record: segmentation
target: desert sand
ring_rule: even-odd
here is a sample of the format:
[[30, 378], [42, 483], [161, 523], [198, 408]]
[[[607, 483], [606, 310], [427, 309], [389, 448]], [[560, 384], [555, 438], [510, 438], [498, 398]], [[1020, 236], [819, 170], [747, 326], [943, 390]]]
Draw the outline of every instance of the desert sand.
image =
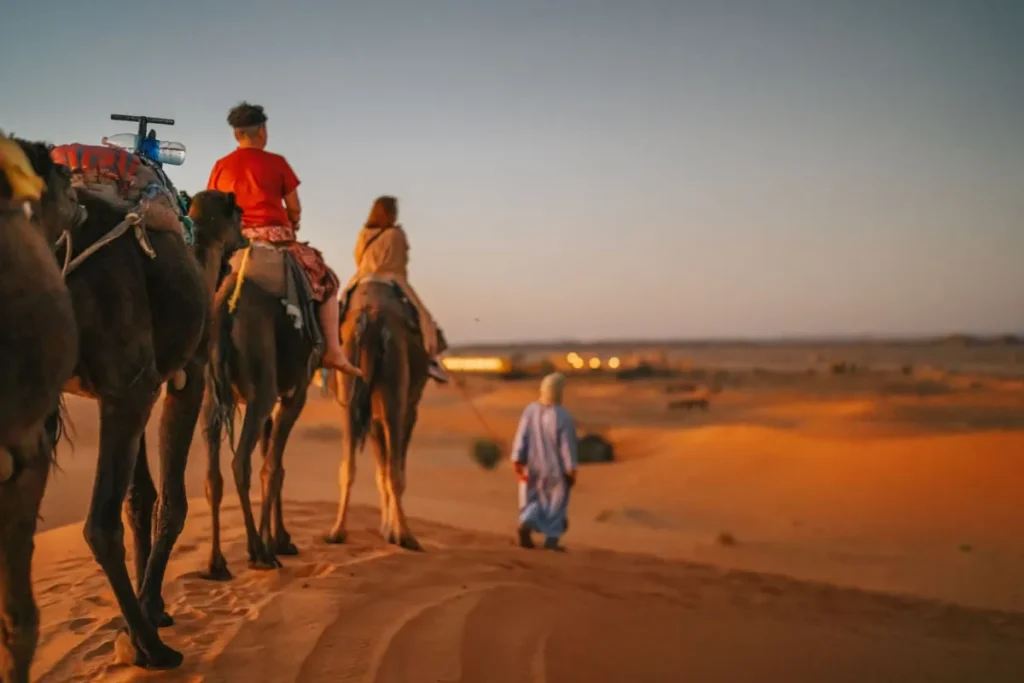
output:
[[[724, 386], [705, 413], [667, 410], [667, 381], [570, 380], [566, 401], [584, 430], [598, 431], [616, 445], [617, 463], [583, 467], [573, 496], [567, 554], [520, 550], [512, 542], [517, 491], [507, 464], [486, 472], [469, 459], [470, 442], [486, 433], [456, 387], [430, 388], [410, 455], [407, 509], [425, 552], [413, 553], [385, 545], [377, 534], [376, 490], [369, 453], [359, 458], [349, 544], [329, 547], [319, 540], [334, 519], [341, 409], [315, 391], [285, 453], [285, 516], [301, 554], [273, 573], [248, 570], [237, 499], [227, 499], [223, 544], [234, 580], [215, 584], [197, 578], [207, 559], [210, 520], [203, 494], [205, 451], [197, 437], [188, 472], [189, 518], [168, 570], [164, 597], [177, 623], [161, 634], [186, 657], [177, 672], [145, 672], [115, 663], [114, 639], [121, 620], [105, 579], [82, 540], [81, 527], [91, 493], [97, 431], [95, 404], [70, 397], [74, 448], [64, 445], [44, 503], [33, 566], [43, 626], [33, 674], [36, 681], [410, 681], [588, 681], [958, 681], [1024, 681], [1024, 392], [1018, 379], [966, 378], [771, 376], [760, 373]], [[493, 432], [508, 441], [523, 404], [534, 397], [535, 381], [476, 380], [466, 387]]]

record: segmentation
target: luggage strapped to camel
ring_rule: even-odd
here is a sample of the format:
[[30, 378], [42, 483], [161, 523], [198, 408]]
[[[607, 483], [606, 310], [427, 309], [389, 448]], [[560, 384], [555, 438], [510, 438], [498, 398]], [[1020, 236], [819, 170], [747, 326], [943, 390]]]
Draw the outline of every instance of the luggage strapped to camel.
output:
[[[147, 230], [174, 232], [182, 236], [187, 245], [192, 246], [195, 240], [192, 222], [188, 215], [187, 198], [178, 193], [158, 162], [139, 152], [139, 146], [133, 152], [111, 145], [86, 145], [75, 143], [53, 147], [50, 158], [71, 170], [73, 189], [104, 201], [127, 214], [123, 221], [73, 259], [72, 231], [65, 231], [54, 246], [54, 250], [65, 249], [63, 272], [65, 277], [94, 253], [132, 229], [141, 248], [151, 258], [157, 257], [147, 236]], [[137, 141], [155, 137], [152, 130], [146, 135], [149, 122], [173, 126], [174, 120], [115, 114], [111, 119], [139, 122]], [[84, 208], [78, 217], [76, 227], [86, 220]]]

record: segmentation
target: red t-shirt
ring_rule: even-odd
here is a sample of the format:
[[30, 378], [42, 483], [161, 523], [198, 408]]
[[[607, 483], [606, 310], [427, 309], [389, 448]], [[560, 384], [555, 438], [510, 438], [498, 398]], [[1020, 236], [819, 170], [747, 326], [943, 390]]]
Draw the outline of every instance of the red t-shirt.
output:
[[283, 156], [253, 148], [239, 148], [216, 162], [210, 176], [207, 189], [234, 193], [238, 205], [243, 211], [242, 224], [248, 227], [271, 226], [290, 226], [291, 222], [283, 202], [284, 197], [296, 189], [301, 182]]

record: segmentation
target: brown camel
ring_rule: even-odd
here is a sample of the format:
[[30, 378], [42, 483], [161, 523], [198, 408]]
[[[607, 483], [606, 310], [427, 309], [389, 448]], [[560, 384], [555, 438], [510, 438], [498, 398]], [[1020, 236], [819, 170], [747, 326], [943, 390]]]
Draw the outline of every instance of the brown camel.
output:
[[[38, 636], [38, 610], [34, 600], [31, 578], [33, 541], [40, 503], [45, 489], [59, 422], [56, 411], [61, 389], [72, 373], [79, 348], [71, 299], [47, 240], [70, 226], [69, 218], [77, 211], [66, 170], [49, 162], [34, 170], [26, 154], [42, 148], [45, 161], [45, 147], [0, 137], [0, 315], [0, 680], [4, 683], [27, 683]], [[24, 181], [42, 179], [41, 197], [37, 187], [25, 192]]]
[[[289, 278], [304, 277], [287, 265], [285, 251], [257, 242], [236, 259], [236, 269], [222, 282], [214, 301], [208, 384], [203, 411], [203, 421], [208, 453], [206, 493], [212, 516], [212, 546], [206, 579], [223, 581], [231, 578], [220, 544], [220, 507], [224, 490], [220, 466], [222, 431], [226, 426], [233, 451], [232, 469], [246, 528], [250, 568], [265, 570], [281, 567], [277, 555], [295, 555], [299, 553], [284, 525], [281, 497], [284, 477], [283, 454], [289, 435], [305, 404], [307, 393], [322, 349], [298, 328], [282, 303], [289, 289]], [[249, 495], [252, 472], [252, 454], [258, 442], [263, 456], [261, 517], [257, 530]], [[238, 399], [246, 405], [242, 429], [236, 446], [233, 433], [235, 405]], [[304, 322], [318, 324], [308, 310]]]
[[[173, 380], [167, 384], [163, 406], [160, 434], [162, 494], [158, 498], [149, 470], [143, 435], [133, 477], [124, 506], [132, 527], [138, 593], [144, 612], [153, 624], [159, 627], [173, 625], [173, 620], [165, 611], [161, 593], [164, 574], [173, 546], [181, 532], [187, 513], [187, 501], [184, 478], [188, 455], [201, 408], [204, 391], [204, 376], [208, 355], [208, 341], [211, 328], [207, 318], [199, 346], [183, 370], [184, 386]], [[212, 300], [231, 255], [245, 243], [240, 224], [241, 213], [232, 194], [204, 190], [191, 199], [189, 215], [193, 219], [195, 239], [193, 253], [202, 270], [208, 301]], [[157, 526], [153, 527], [153, 514], [157, 512]]]
[[406, 454], [417, 418], [417, 410], [428, 376], [429, 359], [420, 335], [413, 327], [407, 306], [394, 284], [371, 280], [359, 284], [353, 292], [342, 326], [345, 354], [357, 359], [366, 380], [352, 379], [336, 374], [339, 402], [346, 408], [347, 424], [344, 432], [342, 461], [339, 474], [340, 497], [337, 521], [325, 539], [329, 543], [343, 543], [346, 539], [346, 515], [355, 474], [355, 457], [369, 435], [374, 446], [377, 468], [377, 482], [381, 504], [381, 534], [390, 543], [415, 551], [422, 548], [408, 527], [401, 500], [406, 486]]
[[[126, 235], [106, 242], [112, 230], [133, 218], [128, 212], [81, 188], [77, 196], [89, 217], [71, 233], [74, 259], [92, 246], [107, 242], [66, 275], [79, 329], [80, 351], [75, 376], [77, 393], [96, 398], [100, 408], [100, 433], [96, 483], [84, 530], [87, 543], [107, 576], [125, 619], [137, 666], [171, 668], [181, 665], [182, 655], [162, 643], [156, 626], [169, 623], [160, 594], [164, 570], [172, 547], [183, 526], [187, 511], [183, 473], [195, 420], [189, 410], [202, 390], [201, 375], [194, 360], [206, 327], [212, 291], [225, 252], [236, 239], [240, 245], [239, 214], [232, 197], [224, 197], [222, 220], [213, 225], [214, 233], [205, 235], [194, 255], [179, 232], [164, 230], [137, 230], [135, 240]], [[185, 384], [168, 387], [161, 424], [161, 488], [156, 524], [152, 523], [156, 496], [146, 457], [144, 429], [164, 381], [185, 372]], [[136, 571], [141, 575], [138, 598], [133, 590], [126, 565], [121, 506], [125, 503], [136, 540]], [[228, 234], [215, 233], [224, 227]]]

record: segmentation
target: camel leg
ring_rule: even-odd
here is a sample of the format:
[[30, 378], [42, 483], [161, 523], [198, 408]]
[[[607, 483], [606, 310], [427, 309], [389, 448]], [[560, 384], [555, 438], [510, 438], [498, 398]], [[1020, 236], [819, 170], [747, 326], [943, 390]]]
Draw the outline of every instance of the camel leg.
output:
[[404, 435], [403, 449], [401, 461], [401, 465], [403, 476], [403, 482], [405, 482], [408, 449], [411, 442], [412, 434], [418, 418], [418, 395], [414, 402], [409, 406]]
[[259, 443], [261, 459], [265, 460], [268, 456], [273, 432], [274, 419], [272, 417], [264, 423], [260, 436]]
[[[140, 440], [131, 482], [123, 506], [124, 514], [129, 521], [133, 537], [134, 562], [136, 577], [136, 588], [141, 599], [146, 570], [152, 547], [153, 515], [157, 494], [148, 464], [145, 433], [143, 433]], [[159, 626], [154, 620], [150, 622]]]
[[386, 454], [387, 470], [386, 485], [389, 491], [390, 501], [390, 520], [388, 542], [410, 550], [422, 550], [422, 547], [410, 531], [401, 502], [405, 487], [405, 466], [404, 468], [406, 422], [400, 408], [399, 398], [392, 398], [387, 414], [387, 423], [384, 429], [384, 442]]
[[387, 455], [387, 448], [383, 430], [379, 423], [373, 422], [370, 436], [374, 452], [376, 466], [375, 470], [376, 482], [380, 499], [380, 533], [385, 540], [389, 539], [391, 528], [392, 511], [391, 492], [388, 484], [389, 474], [388, 476], [389, 462]]
[[346, 522], [352, 487], [355, 481], [356, 461], [356, 447], [355, 440], [350, 437], [351, 428], [347, 428], [343, 430], [342, 441], [342, 457], [339, 469], [339, 487], [340, 491], [338, 512], [335, 523], [330, 532], [325, 537], [326, 542], [332, 544], [340, 544], [345, 542], [347, 538]]
[[265, 473], [270, 462], [270, 469], [266, 476], [265, 489], [269, 488], [269, 501], [265, 493], [264, 510], [269, 506], [273, 515], [272, 540], [277, 555], [298, 556], [298, 551], [284, 525], [283, 516], [283, 483], [285, 476], [283, 465], [283, 456], [289, 436], [304, 407], [307, 396], [305, 390], [300, 390], [290, 397], [282, 397], [274, 421], [269, 460], [264, 460]]
[[161, 489], [157, 509], [156, 523], [153, 529], [154, 539], [152, 552], [149, 557], [139, 595], [143, 609], [152, 623], [160, 627], [173, 625], [174, 621], [166, 611], [162, 595], [162, 587], [167, 564], [174, 546], [184, 527], [188, 509], [185, 481], [185, 470], [191, 445], [203, 398], [202, 363], [191, 363], [186, 370], [186, 385], [179, 391], [168, 385], [166, 392], [160, 424], [160, 445]]
[[[271, 441], [275, 417], [273, 413], [261, 426], [258, 441], [260, 451], [261, 461], [263, 465], [261, 469], [261, 484], [264, 484], [262, 499], [263, 501], [267, 500], [264, 480], [270, 454]], [[262, 512], [261, 506], [261, 520], [258, 532], [261, 539], [264, 539], [265, 534], [269, 534], [268, 518]]]
[[212, 390], [208, 388], [204, 395], [202, 406], [203, 431], [207, 448], [208, 465], [205, 486], [206, 499], [211, 509], [212, 543], [210, 558], [206, 572], [202, 574], [202, 578], [214, 581], [228, 581], [232, 578], [222, 551], [220, 541], [220, 508], [223, 496], [224, 483], [220, 466], [220, 453], [222, 437], [222, 426], [220, 422], [219, 407]]
[[45, 440], [34, 454], [30, 448], [23, 452], [12, 451], [3, 455], [18, 459], [26, 464], [15, 480], [0, 484], [0, 681], [12, 683], [28, 683], [30, 667], [38, 641], [39, 614], [32, 590], [31, 569], [37, 519], [50, 468], [48, 449], [49, 440]]
[[261, 570], [277, 569], [281, 566], [271, 549], [261, 542], [260, 535], [256, 527], [249, 494], [252, 474], [252, 456], [266, 421], [271, 415], [275, 401], [272, 392], [268, 392], [264, 390], [258, 391], [255, 400], [248, 403], [239, 442], [232, 463], [234, 477], [247, 533], [247, 545], [251, 568]]
[[[101, 399], [99, 456], [92, 500], [84, 527], [85, 540], [106, 575], [126, 621], [128, 634], [135, 649], [135, 665], [153, 668], [173, 668], [182, 664], [182, 655], [164, 644], [157, 633], [156, 629], [146, 618], [135, 594], [125, 564], [124, 529], [121, 510], [134, 469], [142, 434], [158, 393], [159, 382], [154, 381], [145, 389], [131, 393], [117, 400]], [[135, 384], [146, 387], [144, 376]]]

